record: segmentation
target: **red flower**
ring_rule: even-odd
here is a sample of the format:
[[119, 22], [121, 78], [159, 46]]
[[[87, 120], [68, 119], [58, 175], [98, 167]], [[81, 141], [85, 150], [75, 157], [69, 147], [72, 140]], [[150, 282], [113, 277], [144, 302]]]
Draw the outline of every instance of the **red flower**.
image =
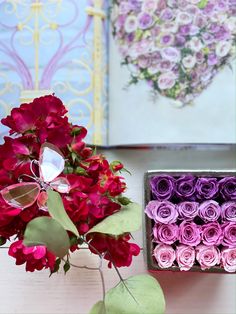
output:
[[117, 196], [124, 192], [126, 188], [126, 186], [125, 182], [121, 182], [123, 178], [115, 175], [111, 175], [107, 177], [105, 175], [105, 182], [102, 181], [102, 186], [100, 187], [100, 191], [103, 193], [107, 192], [108, 193], [112, 196]]
[[26, 263], [26, 271], [28, 271], [32, 272], [36, 270], [40, 270], [49, 268], [52, 270], [54, 269], [56, 258], [51, 252], [49, 252], [45, 246], [38, 246], [28, 247], [24, 246], [23, 242], [24, 241], [20, 240], [11, 244], [8, 254], [16, 259], [16, 265], [21, 265], [25, 263]]
[[20, 214], [21, 210], [20, 208], [15, 208], [10, 206], [5, 202], [1, 196], [0, 197], [0, 236], [1, 234], [1, 228], [6, 226], [10, 224], [13, 220], [14, 218]]
[[104, 258], [109, 261], [108, 266], [110, 269], [112, 266], [113, 262], [117, 267], [130, 266], [133, 256], [137, 256], [140, 252], [139, 246], [133, 243], [129, 243], [130, 235], [125, 235], [117, 237], [113, 237], [109, 235], [99, 234], [101, 233], [96, 233], [89, 237], [93, 239], [89, 242], [90, 246], [90, 250], [96, 255], [98, 250], [100, 254], [105, 253]]
[[[120, 210], [121, 206], [117, 200], [126, 188], [123, 178], [114, 174], [123, 168], [123, 164], [117, 161], [110, 164], [103, 155], [93, 155], [93, 149], [86, 146], [84, 139], [88, 131], [81, 126], [71, 125], [65, 115], [67, 111], [60, 99], [52, 95], [37, 98], [29, 104], [23, 104], [18, 108], [12, 109], [11, 114], [1, 121], [10, 128], [10, 134], [18, 133], [15, 137], [4, 137], [5, 143], [0, 146], [0, 190], [12, 184], [18, 183], [19, 179], [26, 181], [40, 180], [40, 167], [31, 160], [39, 160], [39, 154], [42, 143], [48, 142], [60, 148], [65, 160], [65, 171], [59, 176], [65, 176], [70, 184], [70, 192], [66, 194], [61, 194], [64, 206], [66, 211], [78, 230], [80, 235], [84, 235], [94, 226], [105, 218]], [[33, 219], [44, 215], [48, 216], [50, 212], [41, 210], [38, 201], [25, 209], [11, 207], [0, 197], [0, 236], [7, 239], [13, 236], [18, 240], [10, 246], [9, 254], [16, 259], [16, 264], [26, 264], [26, 271], [40, 270], [44, 268], [54, 269], [55, 261], [55, 256], [48, 251], [45, 246], [25, 247], [22, 241], [27, 224]], [[97, 250], [102, 253], [109, 262], [108, 266], [111, 267], [112, 261], [118, 267], [131, 265], [132, 257], [139, 254], [140, 248], [135, 244], [128, 242], [131, 237], [127, 234], [115, 237], [99, 234], [93, 234], [88, 237], [91, 241], [90, 250], [97, 254]], [[78, 238], [71, 245], [71, 251], [79, 249]], [[43, 198], [43, 205], [46, 198]]]
[[52, 95], [46, 96], [34, 99], [32, 103], [27, 104], [23, 104], [18, 108], [12, 109], [11, 114], [2, 120], [2, 124], [6, 125], [11, 129], [10, 134], [19, 133], [24, 134], [25, 132], [32, 131], [36, 130], [39, 125], [40, 125], [42, 121], [45, 121], [49, 115], [55, 113], [58, 117], [65, 115], [67, 111], [64, 106], [60, 99]]

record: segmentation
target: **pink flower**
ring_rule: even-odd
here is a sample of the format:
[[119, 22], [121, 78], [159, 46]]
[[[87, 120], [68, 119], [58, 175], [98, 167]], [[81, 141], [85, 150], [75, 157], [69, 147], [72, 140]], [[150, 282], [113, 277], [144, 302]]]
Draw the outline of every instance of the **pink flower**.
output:
[[236, 223], [232, 222], [228, 222], [223, 225], [223, 234], [224, 236], [222, 244], [230, 248], [236, 247]]
[[154, 219], [155, 222], [164, 224], [175, 223], [178, 217], [178, 213], [175, 205], [168, 201], [158, 202], [160, 201], [150, 201], [146, 207], [145, 212], [149, 218]]
[[221, 210], [220, 206], [219, 205], [216, 201], [212, 200], [210, 200], [202, 203], [199, 207], [199, 215], [205, 223], [210, 222], [217, 221], [220, 216]]
[[176, 76], [173, 72], [169, 71], [170, 72], [166, 72], [160, 75], [158, 79], [158, 85], [161, 90], [170, 89], [175, 85], [176, 81]]
[[154, 249], [154, 254], [153, 254], [160, 268], [169, 268], [172, 266], [175, 259], [176, 258], [175, 251], [170, 245], [160, 244]]
[[193, 247], [185, 245], [178, 245], [176, 249], [176, 259], [181, 271], [187, 271], [191, 269], [194, 264], [195, 258], [195, 251]]
[[200, 245], [196, 247], [196, 258], [200, 265], [202, 270], [205, 270], [210, 268], [220, 263], [220, 252], [218, 248], [214, 246], [210, 246]]
[[227, 272], [236, 272], [236, 248], [224, 248], [221, 253], [221, 261], [222, 265]]
[[194, 202], [184, 201], [186, 202], [179, 203], [177, 206], [177, 210], [179, 214], [180, 218], [186, 221], [190, 221], [194, 219], [198, 214], [198, 210], [199, 204], [200, 203]]
[[219, 245], [222, 243], [223, 237], [223, 233], [220, 224], [217, 222], [211, 222], [213, 223], [204, 224], [202, 227], [202, 240], [203, 244], [210, 246], [215, 245]]
[[232, 202], [227, 202], [223, 204], [221, 208], [222, 212], [221, 213], [223, 221], [229, 221], [236, 222], [236, 202], [234, 201], [230, 201]]
[[174, 243], [174, 242], [178, 240], [179, 230], [178, 226], [175, 224], [160, 224], [158, 225], [156, 224], [153, 229], [153, 233], [155, 241], [159, 243], [169, 244], [169, 245]]
[[50, 268], [52, 272], [54, 268], [56, 257], [50, 252], [49, 252], [45, 246], [38, 246], [28, 247], [24, 246], [23, 242], [24, 241], [20, 240], [15, 242], [10, 245], [9, 252], [8, 254], [16, 259], [16, 265], [21, 265], [25, 263], [26, 263], [26, 271], [28, 271], [32, 272], [36, 270], [41, 270], [44, 268]]
[[193, 222], [188, 222], [184, 221], [180, 224], [179, 229], [179, 239], [180, 243], [191, 246], [196, 246], [200, 243], [201, 239], [201, 234], [199, 226], [197, 225]]

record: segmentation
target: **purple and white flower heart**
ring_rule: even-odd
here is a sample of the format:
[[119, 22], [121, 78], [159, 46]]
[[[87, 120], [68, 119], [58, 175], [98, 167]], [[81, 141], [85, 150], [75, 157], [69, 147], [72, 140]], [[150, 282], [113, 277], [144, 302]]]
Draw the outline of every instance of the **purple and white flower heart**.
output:
[[189, 1], [183, 0], [113, 0], [113, 11], [112, 18], [113, 34], [118, 45], [124, 63], [133, 65], [136, 69], [135, 73], [132, 73], [131, 82], [136, 83], [141, 80], [146, 80], [153, 89], [162, 95], [179, 101], [184, 104], [190, 103], [207, 88], [219, 71], [226, 65], [230, 63], [235, 55], [236, 31], [236, 2], [232, 0], [193, 0]]

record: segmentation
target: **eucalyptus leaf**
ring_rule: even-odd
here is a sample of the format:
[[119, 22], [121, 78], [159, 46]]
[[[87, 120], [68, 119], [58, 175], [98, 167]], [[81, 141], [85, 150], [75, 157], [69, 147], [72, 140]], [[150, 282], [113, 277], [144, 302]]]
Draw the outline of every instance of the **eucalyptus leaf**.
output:
[[165, 312], [165, 301], [164, 297], [163, 292], [159, 284], [152, 276], [143, 274], [141, 275], [133, 276], [120, 283], [115, 287], [108, 291], [105, 297], [105, 305], [107, 314], [162, 314]]
[[55, 219], [48, 217], [39, 217], [34, 219], [28, 223], [24, 235], [24, 245], [29, 246], [34, 246], [43, 245], [47, 247], [50, 252], [54, 253], [58, 257], [62, 258], [68, 253], [70, 246], [70, 242], [69, 237], [65, 229]]
[[89, 230], [88, 234], [91, 233], [95, 233], [95, 232], [113, 235], [120, 235], [124, 233], [131, 232], [138, 230], [141, 226], [141, 207], [139, 204], [135, 203], [131, 203], [127, 205], [122, 207], [120, 211], [112, 215], [107, 217], [91, 229]]
[[105, 305], [103, 301], [99, 301], [95, 304], [94, 305], [90, 311], [89, 314], [106, 314]]
[[53, 218], [63, 226], [65, 230], [71, 231], [73, 233], [77, 236], [79, 236], [78, 230], [69, 217], [65, 210], [61, 197], [59, 193], [52, 190], [48, 190], [48, 197], [47, 204], [48, 210], [52, 218]]

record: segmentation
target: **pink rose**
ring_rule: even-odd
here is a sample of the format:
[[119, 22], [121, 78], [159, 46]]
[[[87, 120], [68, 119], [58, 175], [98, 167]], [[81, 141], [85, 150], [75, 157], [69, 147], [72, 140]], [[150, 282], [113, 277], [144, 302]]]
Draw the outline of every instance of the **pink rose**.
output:
[[236, 222], [236, 202], [234, 201], [224, 203], [221, 207], [222, 213], [221, 213], [223, 222], [224, 221], [229, 221]]
[[170, 89], [175, 85], [177, 76], [172, 72], [170, 71], [165, 73], [164, 73], [159, 76], [158, 81], [158, 87], [162, 90]]
[[175, 251], [172, 247], [173, 246], [163, 244], [159, 244], [154, 250], [154, 254], [153, 254], [160, 268], [169, 268], [172, 266], [175, 259], [176, 258]]
[[210, 246], [215, 245], [219, 245], [222, 243], [223, 237], [223, 233], [220, 224], [217, 222], [211, 222], [213, 223], [204, 224], [202, 227], [202, 240], [203, 244]]
[[170, 223], [175, 223], [178, 217], [178, 213], [175, 205], [168, 201], [158, 202], [160, 201], [150, 201], [146, 207], [145, 212], [149, 218], [153, 219], [157, 223], [169, 224]]
[[191, 246], [196, 246], [200, 243], [201, 239], [201, 235], [200, 228], [194, 222], [190, 222], [184, 221], [180, 224], [179, 229], [179, 239], [180, 243]]
[[221, 212], [221, 208], [219, 204], [215, 201], [213, 200], [209, 200], [204, 202], [199, 206], [199, 215], [200, 217], [205, 223], [210, 222], [217, 221], [220, 216]]
[[221, 261], [222, 265], [227, 272], [236, 272], [236, 248], [224, 248], [221, 253]]
[[176, 249], [176, 259], [181, 271], [189, 271], [194, 264], [195, 260], [195, 251], [193, 247], [185, 245], [178, 245]]
[[178, 226], [175, 224], [156, 224], [153, 229], [153, 233], [155, 241], [159, 243], [169, 244], [169, 245], [174, 243], [174, 242], [178, 240], [179, 230]]
[[236, 247], [236, 223], [232, 222], [228, 222], [223, 225], [223, 234], [224, 236], [222, 244], [230, 248], [232, 248]]
[[207, 246], [200, 244], [202, 245], [197, 246], [196, 249], [196, 259], [199, 263], [201, 267], [202, 270], [205, 270], [210, 268], [220, 263], [220, 252], [218, 248], [214, 246]]

